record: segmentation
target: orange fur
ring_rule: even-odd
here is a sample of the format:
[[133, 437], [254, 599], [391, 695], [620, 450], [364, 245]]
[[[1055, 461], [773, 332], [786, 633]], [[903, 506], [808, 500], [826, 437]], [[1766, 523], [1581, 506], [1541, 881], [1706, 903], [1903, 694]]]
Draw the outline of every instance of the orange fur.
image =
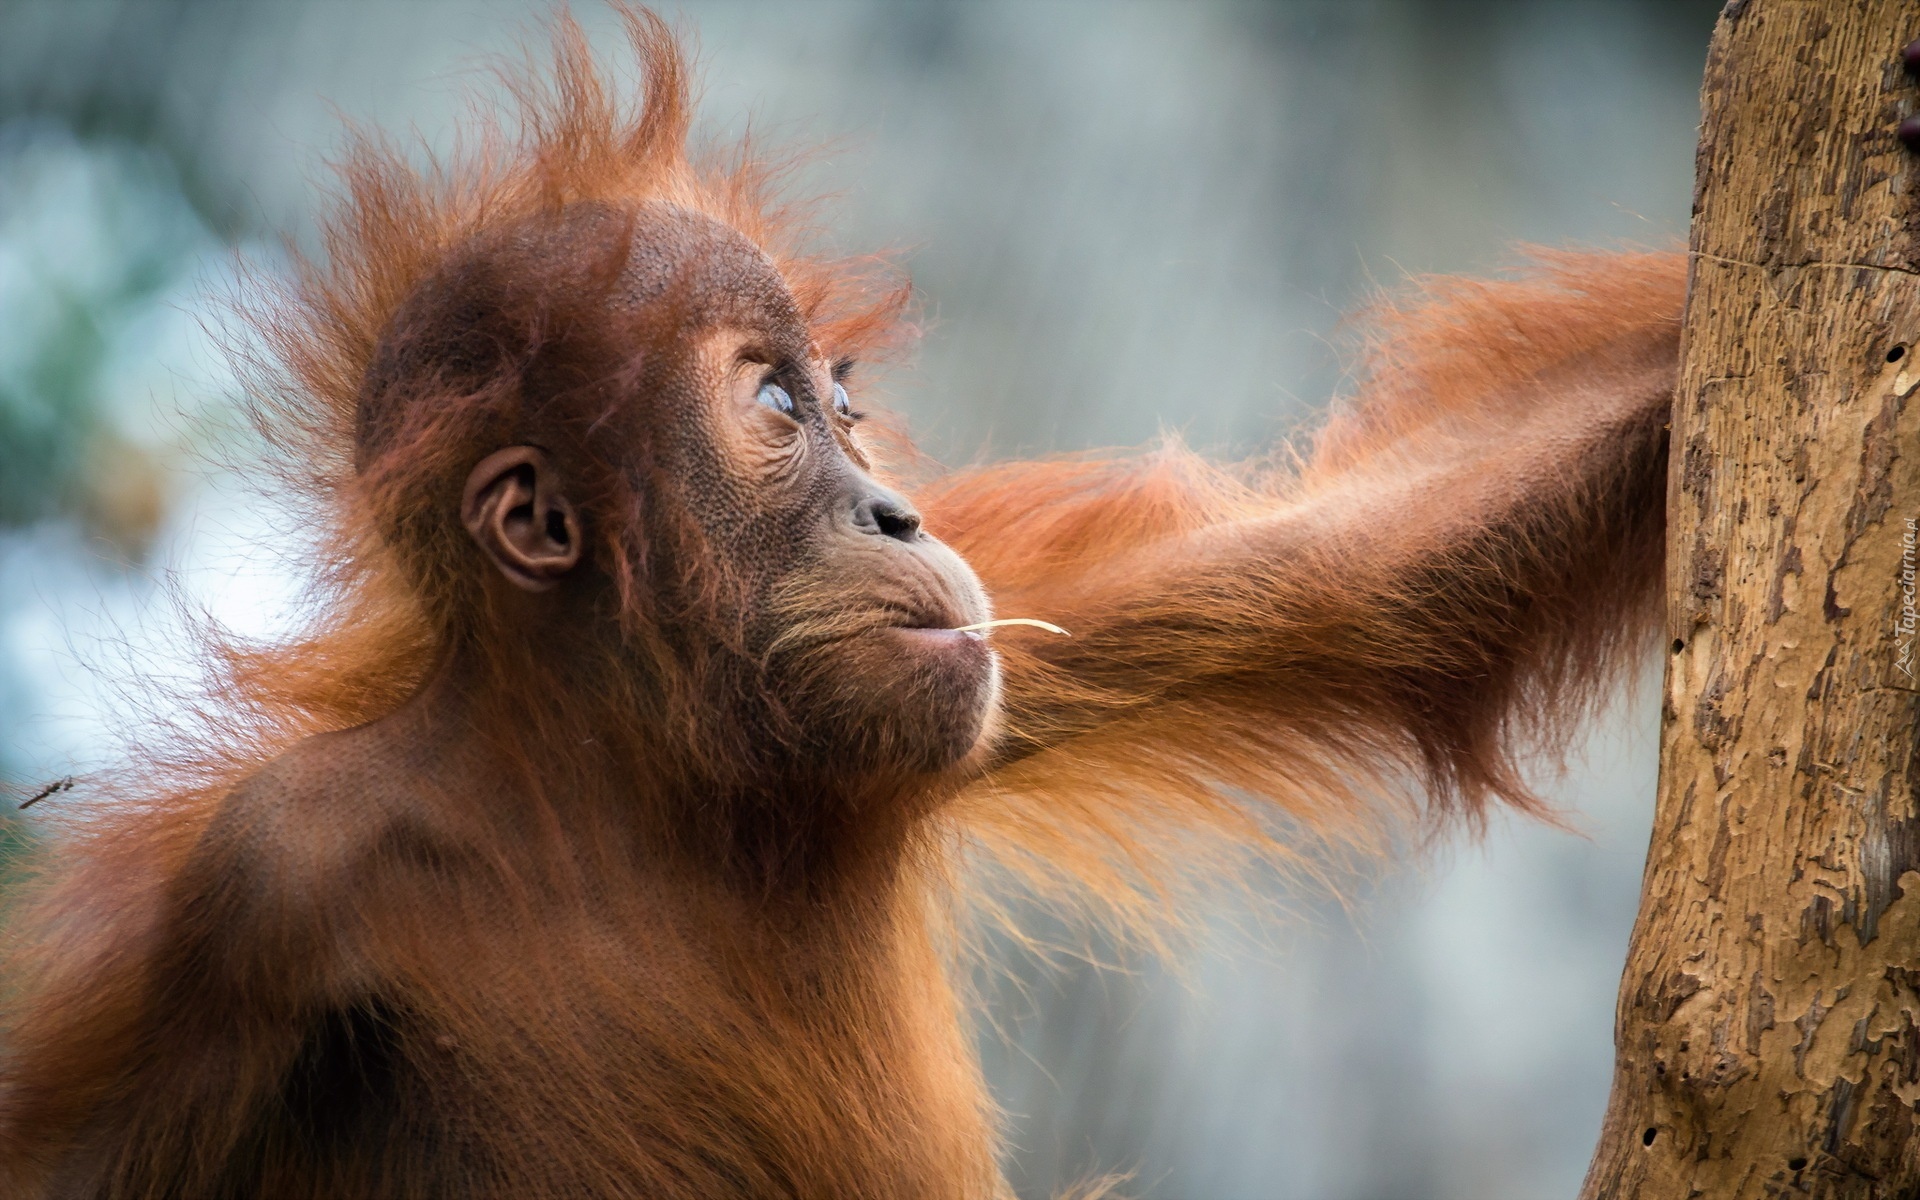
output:
[[1073, 630], [1070, 643], [1028, 633], [1005, 638], [1007, 726], [999, 766], [960, 800], [957, 818], [1001, 861], [1057, 903], [1089, 902], [1126, 932], [1153, 934], [1173, 898], [1246, 864], [1301, 867], [1299, 841], [1317, 841], [1349, 862], [1379, 855], [1423, 797], [1433, 817], [1479, 822], [1490, 797], [1542, 816], [1516, 765], [1528, 750], [1553, 749], [1644, 641], [1656, 614], [1663, 557], [1666, 412], [1685, 276], [1679, 255], [1537, 253], [1537, 266], [1512, 281], [1429, 280], [1423, 293], [1372, 311], [1370, 348], [1357, 392], [1320, 432], [1299, 466], [1260, 463], [1222, 469], [1173, 443], [1139, 457], [1007, 463], [940, 479], [919, 496], [929, 525], [970, 559], [1002, 612], [1041, 615]]
[[[252, 308], [277, 359], [254, 372], [262, 425], [324, 530], [311, 625], [279, 646], [210, 645], [215, 699], [127, 770], [55, 805], [63, 857], [8, 933], [6, 1054], [0, 1073], [0, 1184], [26, 1195], [119, 1129], [85, 1180], [88, 1196], [279, 1195], [985, 1196], [998, 1193], [992, 1123], [943, 960], [970, 853], [986, 853], [1041, 893], [1152, 937], [1175, 900], [1242, 863], [1311, 863], [1313, 846], [1378, 854], [1416, 808], [1477, 822], [1491, 798], [1539, 813], [1514, 764], [1522, 747], [1555, 741], [1638, 646], [1659, 595], [1666, 433], [1684, 272], [1674, 255], [1547, 255], [1513, 281], [1445, 282], [1375, 313], [1366, 375], [1297, 466], [1214, 467], [1176, 444], [1139, 456], [1006, 464], [936, 478], [917, 491], [928, 529], [970, 558], [1003, 613], [1058, 621], [1073, 638], [1002, 630], [1003, 720], [963, 773], [920, 782], [926, 798], [887, 861], [785, 893], [739, 894], [700, 876], [661, 779], [723, 777], [739, 747], [690, 731], [693, 710], [626, 696], [611, 670], [583, 689], [548, 683], [549, 707], [531, 718], [495, 699], [543, 668], [504, 649], [487, 662], [470, 718], [513, 767], [525, 805], [497, 813], [436, 796], [403, 820], [386, 802], [391, 762], [329, 762], [356, 819], [312, 815], [286, 778], [333, 742], [305, 740], [394, 716], [464, 631], [457, 542], [405, 534], [403, 518], [470, 462], [455, 429], [491, 402], [485, 387], [451, 388], [356, 464], [356, 430], [377, 354], [428, 281], [487, 239], [590, 206], [661, 200], [718, 219], [767, 251], [827, 359], [876, 353], [904, 339], [904, 293], [877, 264], [812, 256], [803, 214], [772, 202], [773, 173], [745, 151], [711, 168], [687, 159], [688, 88], [673, 38], [649, 13], [622, 7], [647, 86], [631, 111], [611, 98], [572, 22], [559, 20], [549, 85], [515, 75], [519, 132], [488, 124], [467, 153], [418, 173], [378, 138], [355, 143], [321, 259]], [[284, 1032], [317, 1012], [344, 1013], [326, 1037], [393, 1039], [417, 1017], [431, 1044], [403, 1046], [441, 1123], [323, 1179], [253, 1123], [305, 1051]], [[522, 295], [525, 337], [574, 337], [591, 291], [619, 239], [582, 248]], [[664, 877], [632, 875], [636, 826], [668, 848]], [[724, 609], [729, 582], [693, 548], [696, 594]], [[610, 481], [592, 499], [613, 532], [636, 500]], [[408, 1021], [363, 999], [368, 976], [400, 988]], [[617, 795], [591, 773], [604, 760], [644, 764]], [[597, 742], [557, 773], [539, 766], [542, 751]], [[234, 947], [265, 945], [274, 958], [228, 965]], [[636, 551], [609, 532], [597, 552], [617, 560]]]

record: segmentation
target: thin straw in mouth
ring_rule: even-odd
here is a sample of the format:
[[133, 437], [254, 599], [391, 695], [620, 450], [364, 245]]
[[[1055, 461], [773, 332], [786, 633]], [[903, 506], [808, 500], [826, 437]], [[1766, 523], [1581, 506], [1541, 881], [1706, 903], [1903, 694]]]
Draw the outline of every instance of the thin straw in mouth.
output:
[[1035, 628], [1061, 636], [1072, 636], [1067, 630], [1046, 621], [1029, 618], [1003, 618], [956, 627], [953, 632], [978, 632], [1006, 626], [1025, 626]]

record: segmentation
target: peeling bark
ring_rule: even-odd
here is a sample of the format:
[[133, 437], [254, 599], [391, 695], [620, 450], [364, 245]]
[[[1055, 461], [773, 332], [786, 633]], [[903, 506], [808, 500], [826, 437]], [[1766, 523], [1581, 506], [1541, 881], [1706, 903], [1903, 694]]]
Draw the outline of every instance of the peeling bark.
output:
[[1641, 906], [1619, 995], [1614, 1091], [1583, 1198], [1912, 1197], [1920, 1187], [1920, 818], [1912, 566], [1920, 487], [1920, 215], [1913, 159], [1893, 135], [1920, 95], [1898, 62], [1902, 45], [1920, 34], [1920, 10], [1897, 0], [1734, 0], [1723, 14], [1708, 62], [1691, 243], [1693, 259], [1675, 410], [1669, 508], [1669, 646], [1659, 799]]

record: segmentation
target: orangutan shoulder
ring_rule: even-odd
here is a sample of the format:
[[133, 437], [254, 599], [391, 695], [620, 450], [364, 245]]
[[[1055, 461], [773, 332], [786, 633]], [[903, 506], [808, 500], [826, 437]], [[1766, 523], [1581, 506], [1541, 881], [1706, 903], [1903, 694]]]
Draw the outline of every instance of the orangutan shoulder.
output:
[[426, 855], [449, 838], [426, 806], [411, 802], [421, 786], [411, 763], [375, 727], [315, 735], [296, 743], [237, 784], [220, 803], [197, 852], [198, 870], [223, 874], [316, 910], [354, 903], [355, 882], [376, 861]]

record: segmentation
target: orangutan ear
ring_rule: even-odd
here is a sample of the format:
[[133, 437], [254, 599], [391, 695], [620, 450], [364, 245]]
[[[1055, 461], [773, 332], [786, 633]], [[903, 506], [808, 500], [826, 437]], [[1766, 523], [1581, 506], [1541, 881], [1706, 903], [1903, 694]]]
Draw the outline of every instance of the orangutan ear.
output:
[[462, 493], [461, 519], [475, 541], [512, 584], [534, 593], [549, 590], [581, 562], [582, 540], [579, 519], [548, 456], [539, 448], [524, 445], [505, 448], [490, 455], [472, 469]]

